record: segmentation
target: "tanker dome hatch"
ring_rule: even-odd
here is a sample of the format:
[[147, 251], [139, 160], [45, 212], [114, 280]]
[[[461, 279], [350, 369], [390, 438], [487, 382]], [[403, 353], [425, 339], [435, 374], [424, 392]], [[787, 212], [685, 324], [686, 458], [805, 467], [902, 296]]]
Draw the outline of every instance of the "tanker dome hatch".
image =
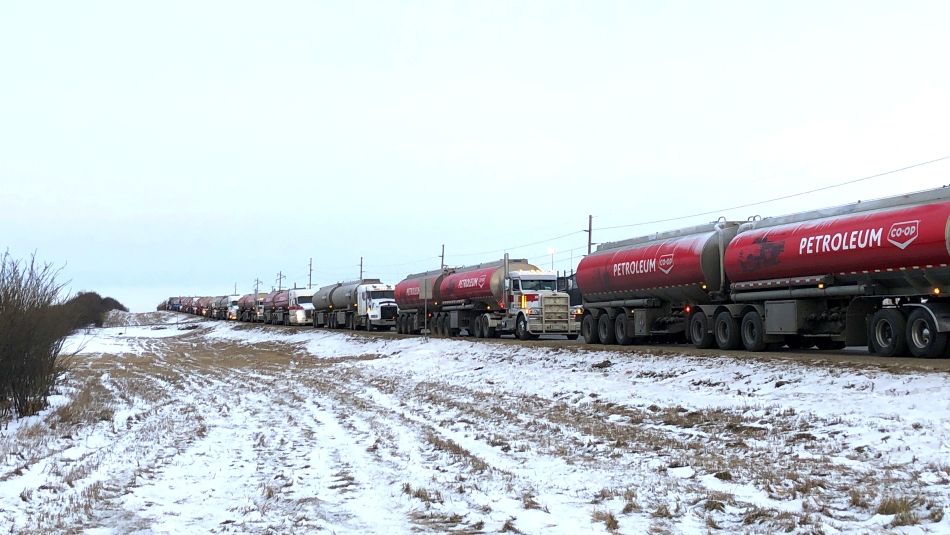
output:
[[942, 186], [938, 188], [889, 197], [857, 202], [809, 211], [753, 220], [743, 223], [739, 229], [739, 233], [756, 228], [763, 228], [781, 225], [789, 223], [795, 223], [858, 213], [894, 208], [907, 205], [914, 205], [945, 201], [950, 199], [950, 187]]
[[712, 232], [720, 228], [737, 227], [744, 222], [729, 221], [722, 218], [720, 220], [706, 224], [688, 227], [670, 231], [661, 232], [612, 242], [608, 242], [598, 245], [595, 252], [599, 252], [624, 247], [643, 244], [676, 238]]

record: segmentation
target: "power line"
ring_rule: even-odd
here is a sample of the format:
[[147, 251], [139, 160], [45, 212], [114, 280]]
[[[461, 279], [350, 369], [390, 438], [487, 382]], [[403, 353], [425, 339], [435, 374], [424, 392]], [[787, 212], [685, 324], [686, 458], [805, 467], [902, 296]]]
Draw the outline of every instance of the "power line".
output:
[[490, 254], [495, 253], [502, 253], [535, 245], [546, 243], [567, 237], [577, 234], [585, 233], [586, 231], [582, 230], [578, 230], [566, 234], [525, 244], [512, 247], [498, 249], [473, 253], [452, 254], [447, 256], [454, 257], [465, 257]]
[[595, 228], [594, 230], [608, 230], [633, 227], [675, 221], [708, 215], [719, 214], [726, 211], [750, 207], [801, 196], [844, 186], [896, 173], [950, 159], [950, 155], [943, 157], [872, 175], [822, 187], [806, 191], [741, 205], [688, 215], [630, 224]]

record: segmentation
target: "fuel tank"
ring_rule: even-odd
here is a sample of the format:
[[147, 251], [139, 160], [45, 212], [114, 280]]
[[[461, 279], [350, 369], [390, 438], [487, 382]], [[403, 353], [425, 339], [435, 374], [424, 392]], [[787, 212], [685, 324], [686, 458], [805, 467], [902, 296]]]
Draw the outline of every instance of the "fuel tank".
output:
[[833, 276], [836, 282], [888, 282], [907, 278], [900, 272], [916, 273], [931, 279], [925, 286], [950, 283], [950, 279], [945, 272], [950, 259], [950, 188], [940, 188], [935, 190], [809, 212], [745, 223], [728, 246], [725, 257], [725, 270], [732, 283], [825, 275]]
[[[277, 308], [276, 303], [279, 299], [286, 301], [286, 290], [275, 290], [265, 295], [263, 302], [263, 306], [264, 310], [273, 310]], [[282, 299], [280, 296], [280, 294], [285, 294]]]
[[[424, 307], [424, 300], [428, 300], [428, 307], [436, 309], [444, 303], [460, 304], [478, 301], [486, 302], [494, 307], [503, 302], [504, 292], [505, 260], [454, 268], [448, 268], [410, 275], [395, 286], [395, 299], [400, 309], [416, 309]], [[540, 269], [523, 259], [508, 259], [508, 271], [529, 271]]]
[[594, 303], [649, 298], [675, 303], [689, 302], [703, 304], [711, 301], [710, 293], [719, 291], [723, 284], [721, 261], [723, 248], [735, 235], [739, 224], [735, 222], [721, 221], [716, 223], [605, 244], [594, 253], [585, 257], [577, 268], [576, 281], [585, 303]]
[[[460, 268], [445, 276], [439, 283], [439, 292], [443, 303], [453, 302], [458, 303], [479, 301], [488, 303], [493, 306], [499, 306], [504, 302], [505, 282], [505, 267], [504, 260]], [[509, 260], [508, 265], [508, 271], [542, 271], [538, 268], [523, 259]]]

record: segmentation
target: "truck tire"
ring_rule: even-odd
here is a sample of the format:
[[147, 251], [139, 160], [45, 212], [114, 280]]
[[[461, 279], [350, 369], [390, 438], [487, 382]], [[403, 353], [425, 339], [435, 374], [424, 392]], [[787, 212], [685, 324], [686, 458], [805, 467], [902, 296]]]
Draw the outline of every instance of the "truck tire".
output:
[[695, 347], [702, 349], [707, 349], [713, 347], [715, 340], [713, 334], [709, 332], [708, 325], [708, 318], [702, 310], [696, 312], [690, 317], [689, 326], [690, 337]]
[[906, 338], [908, 347], [912, 355], [919, 358], [931, 358], [942, 356], [948, 345], [948, 333], [939, 332], [930, 312], [922, 308], [915, 308], [908, 317], [906, 328]]
[[453, 337], [457, 335], [457, 331], [454, 331], [451, 327], [450, 318], [449, 314], [444, 314], [442, 321], [442, 329], [443, 335], [449, 337]]
[[886, 357], [904, 356], [907, 351], [907, 341], [906, 337], [907, 323], [902, 312], [894, 308], [886, 308], [879, 310], [872, 315], [869, 328], [870, 342], [875, 354]]
[[473, 334], [475, 338], [484, 338], [485, 336], [483, 327], [484, 323], [484, 316], [479, 316], [474, 320]]
[[719, 348], [723, 350], [731, 350], [738, 349], [742, 343], [737, 323], [729, 311], [721, 311], [715, 318], [714, 329], [715, 339]]
[[623, 345], [629, 345], [634, 342], [634, 338], [628, 335], [628, 317], [625, 313], [621, 313], [615, 319], [614, 324], [615, 338], [618, 344]]
[[614, 322], [610, 319], [608, 314], [602, 314], [598, 321], [598, 335], [602, 344], [606, 345], [615, 344], [615, 333]]
[[753, 310], [746, 313], [743, 317], [741, 325], [741, 336], [742, 342], [746, 350], [754, 352], [760, 352], [765, 350], [767, 346], [765, 339], [765, 333], [762, 319], [760, 314], [757, 311]]
[[519, 315], [516, 323], [515, 334], [516, 337], [521, 340], [528, 340], [530, 337], [528, 330], [526, 318], [522, 315]]
[[594, 344], [599, 343], [599, 339], [596, 321], [592, 314], [586, 314], [583, 318], [581, 325], [581, 336], [583, 337], [586, 344]]

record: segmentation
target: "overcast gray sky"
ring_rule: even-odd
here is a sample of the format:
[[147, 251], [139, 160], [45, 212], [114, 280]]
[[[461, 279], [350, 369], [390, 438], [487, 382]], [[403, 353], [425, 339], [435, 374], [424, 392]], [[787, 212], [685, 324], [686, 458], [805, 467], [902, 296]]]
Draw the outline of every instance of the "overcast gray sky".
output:
[[3, 2], [0, 9], [0, 248], [60, 265], [71, 290], [95, 290], [115, 297], [135, 310], [148, 310], [168, 295], [247, 293], [258, 276], [269, 290], [281, 270], [289, 283], [306, 284], [311, 257], [314, 286], [357, 277], [362, 255], [366, 274], [395, 284], [409, 273], [438, 267], [441, 244], [451, 266], [497, 259], [506, 251], [551, 268], [570, 271], [586, 250], [587, 215], [594, 215], [595, 243], [713, 221], [718, 215], [687, 217], [681, 221], [596, 230], [712, 211], [732, 219], [776, 215], [950, 184], [950, 160], [817, 193], [735, 210], [728, 208], [849, 181], [950, 155], [949, 2], [554, 2], [535, 2], [313, 2]]

